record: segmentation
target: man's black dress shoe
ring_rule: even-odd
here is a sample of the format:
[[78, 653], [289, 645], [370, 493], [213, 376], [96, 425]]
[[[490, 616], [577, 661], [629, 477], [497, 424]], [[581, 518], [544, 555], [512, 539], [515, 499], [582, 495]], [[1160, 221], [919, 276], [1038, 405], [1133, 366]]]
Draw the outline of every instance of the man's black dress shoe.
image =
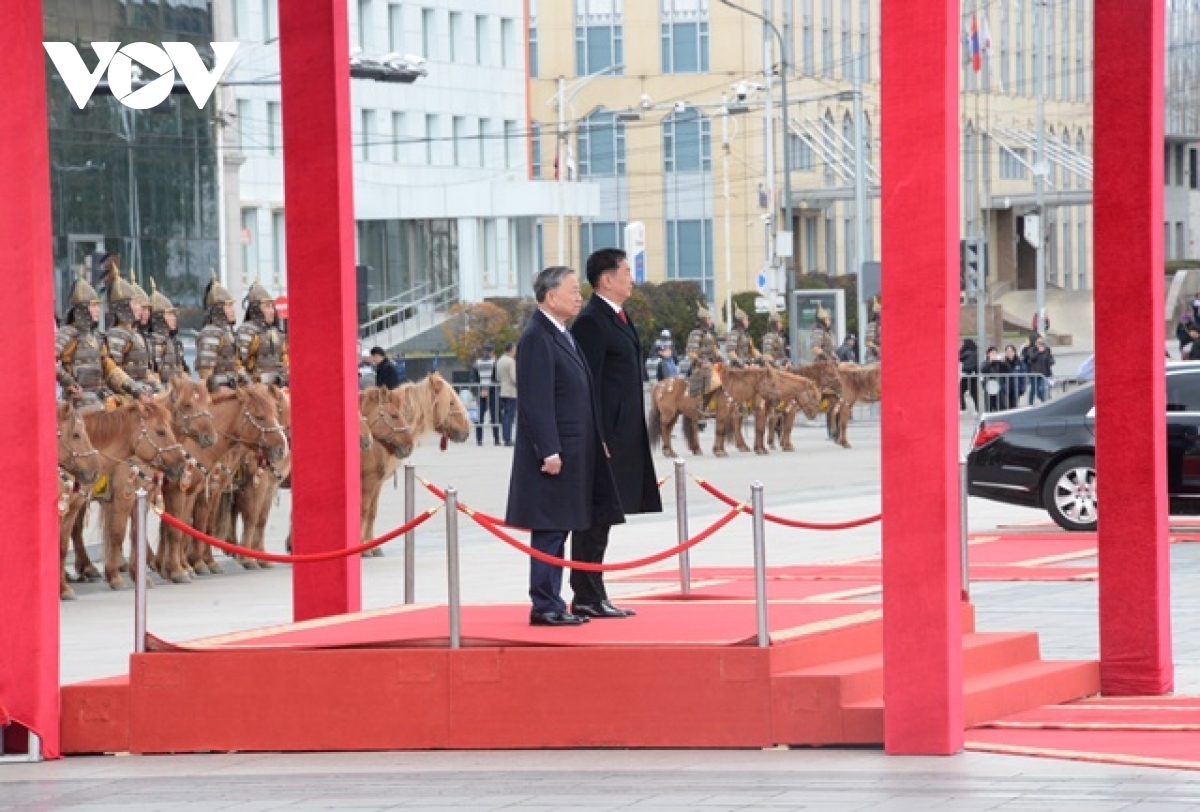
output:
[[627, 616], [626, 612], [615, 607], [606, 600], [596, 604], [571, 604], [571, 611], [576, 615], [591, 618], [623, 618]]
[[610, 601], [606, 600], [601, 603], [602, 605], [611, 610], [620, 612], [627, 617], [636, 616], [636, 611], [631, 609], [616, 607]]
[[546, 613], [533, 612], [530, 616], [530, 626], [577, 626], [588, 622], [588, 617], [562, 611], [544, 612]]

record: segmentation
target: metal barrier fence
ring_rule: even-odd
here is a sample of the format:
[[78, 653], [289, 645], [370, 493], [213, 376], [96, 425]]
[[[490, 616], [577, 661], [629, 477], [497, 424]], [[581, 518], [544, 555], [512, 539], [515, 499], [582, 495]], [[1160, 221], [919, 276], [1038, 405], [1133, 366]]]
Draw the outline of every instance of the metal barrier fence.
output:
[[959, 406], [970, 402], [979, 414], [994, 413], [1046, 401], [1053, 397], [1055, 380], [1039, 373], [973, 373], [960, 375]]

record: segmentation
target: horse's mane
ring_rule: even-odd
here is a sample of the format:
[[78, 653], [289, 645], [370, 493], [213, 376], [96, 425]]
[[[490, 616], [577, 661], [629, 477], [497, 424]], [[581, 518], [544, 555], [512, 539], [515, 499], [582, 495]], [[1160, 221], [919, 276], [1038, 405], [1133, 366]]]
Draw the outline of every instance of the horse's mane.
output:
[[879, 392], [880, 381], [880, 371], [878, 366], [874, 365], [862, 366], [854, 364], [848, 364], [839, 367], [838, 374], [845, 386], [854, 388], [859, 395], [871, 395]]
[[[405, 417], [411, 427], [413, 439], [415, 440], [428, 433], [435, 431], [437, 407], [440, 401], [455, 397], [453, 389], [437, 372], [432, 372], [417, 383], [405, 382], [394, 392], [401, 393], [402, 401], [408, 408]], [[432, 384], [435, 379], [442, 384], [442, 392], [434, 394]]]
[[170, 412], [159, 402], [124, 404], [113, 410], [88, 412], [84, 414], [86, 430], [94, 446], [98, 448], [109, 446], [124, 440], [132, 440], [140, 414], [140, 409], [144, 407], [150, 413], [148, 417], [153, 421], [169, 425], [170, 421]]

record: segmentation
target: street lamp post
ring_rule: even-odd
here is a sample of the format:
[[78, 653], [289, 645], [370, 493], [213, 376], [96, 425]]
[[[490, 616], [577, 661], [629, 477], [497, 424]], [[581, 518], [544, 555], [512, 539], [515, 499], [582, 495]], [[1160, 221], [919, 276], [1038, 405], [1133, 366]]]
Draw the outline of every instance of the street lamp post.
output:
[[863, 60], [869, 57], [859, 53], [851, 62], [853, 74], [854, 156], [855, 185], [854, 192], [855, 236], [855, 260], [857, 280], [857, 334], [857, 345], [860, 361], [865, 359], [865, 341], [867, 312], [863, 273], [866, 260], [867, 225], [866, 220], [866, 167], [864, 141], [862, 80], [864, 72]]
[[[790, 124], [787, 82], [789, 67], [787, 42], [770, 18], [773, 7], [772, 0], [764, 0], [765, 15], [735, 4], [729, 0], [719, 0], [723, 5], [758, 19], [778, 38], [781, 53], [780, 74], [782, 117], [784, 125], [783, 186], [786, 232], [791, 235], [793, 224], [790, 151], [787, 147], [787, 138]], [[767, 143], [768, 179], [770, 186], [774, 185], [774, 156], [773, 113], [768, 105]], [[764, 71], [767, 87], [767, 100], [772, 98], [771, 88], [773, 73], [770, 38], [764, 34]], [[768, 256], [774, 262], [776, 253], [777, 231], [775, 224], [775, 212], [771, 211], [772, 235]], [[792, 274], [785, 273], [785, 294], [790, 298], [793, 287]], [[774, 310], [774, 297], [770, 297], [769, 309]]]

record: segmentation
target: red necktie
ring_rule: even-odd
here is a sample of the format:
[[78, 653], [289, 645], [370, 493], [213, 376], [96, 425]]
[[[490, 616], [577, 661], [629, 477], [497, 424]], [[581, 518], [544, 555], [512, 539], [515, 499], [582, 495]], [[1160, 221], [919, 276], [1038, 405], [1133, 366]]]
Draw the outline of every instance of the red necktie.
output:
[[618, 315], [622, 322], [628, 324], [628, 319], [624, 310], [618, 310]]

